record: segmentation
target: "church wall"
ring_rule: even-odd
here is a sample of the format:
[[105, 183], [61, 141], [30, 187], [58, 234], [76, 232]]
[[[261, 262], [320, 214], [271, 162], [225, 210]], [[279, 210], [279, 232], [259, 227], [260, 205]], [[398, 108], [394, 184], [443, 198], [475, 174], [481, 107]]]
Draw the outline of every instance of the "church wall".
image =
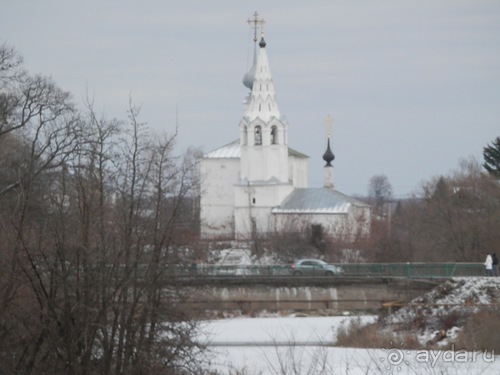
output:
[[[241, 140], [241, 177], [254, 181], [265, 181], [274, 178], [282, 182], [289, 182], [288, 157], [288, 148], [284, 142], [284, 135], [283, 124], [278, 121], [269, 123], [265, 123], [258, 119], [247, 126], [244, 122], [240, 125], [242, 128], [241, 132], [244, 136]], [[255, 135], [257, 127], [259, 130], [259, 141], [257, 142]], [[276, 132], [275, 138], [272, 137], [271, 132], [274, 128]]]
[[235, 210], [235, 238], [238, 240], [245, 240], [251, 238], [252, 229], [254, 226], [257, 233], [264, 234], [270, 231], [271, 226], [270, 207], [251, 207], [250, 209], [247, 207], [237, 207]]
[[308, 188], [308, 158], [300, 158], [292, 156], [289, 156], [288, 161], [288, 166], [290, 173], [289, 178], [295, 188]]
[[351, 207], [348, 213], [329, 214], [325, 213], [297, 214], [274, 214], [273, 220], [277, 231], [303, 231], [309, 228], [313, 225], [322, 225], [324, 234], [333, 238], [341, 238], [345, 240], [354, 240], [357, 234], [368, 235], [370, 230], [370, 209], [367, 207]]
[[200, 204], [201, 234], [202, 238], [232, 236], [234, 231], [234, 183], [239, 179], [239, 159], [235, 158], [209, 158], [201, 160], [200, 164], [201, 180], [201, 199]]
[[265, 207], [272, 208], [280, 204], [293, 190], [293, 186], [289, 184], [252, 184], [248, 185], [235, 185], [235, 198], [234, 202], [236, 207]]
[[265, 151], [266, 155], [265, 157], [268, 161], [266, 165], [267, 171], [267, 175], [273, 177], [277, 178], [280, 182], [289, 182], [289, 174], [287, 166], [288, 164], [288, 150], [286, 146], [280, 145], [269, 145]]
[[271, 146], [266, 146], [254, 147], [242, 149], [242, 178], [246, 178], [253, 181], [266, 181], [272, 178], [274, 178], [282, 182], [288, 182], [289, 180], [287, 165], [287, 150], [282, 146], [275, 145]]
[[272, 184], [268, 185], [239, 185], [235, 186], [235, 233], [238, 239], [242, 239], [247, 237], [251, 234], [253, 226], [260, 233], [266, 233], [272, 230], [271, 219], [271, 209], [281, 203], [293, 190], [293, 186], [289, 184]]

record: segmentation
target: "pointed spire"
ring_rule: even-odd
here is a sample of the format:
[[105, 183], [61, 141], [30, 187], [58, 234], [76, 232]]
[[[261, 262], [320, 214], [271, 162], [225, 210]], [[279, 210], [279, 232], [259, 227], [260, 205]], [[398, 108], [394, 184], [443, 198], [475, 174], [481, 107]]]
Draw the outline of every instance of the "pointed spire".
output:
[[253, 19], [248, 19], [247, 22], [254, 30], [254, 38], [253, 36], [254, 48], [253, 63], [248, 72], [243, 76], [243, 82], [244, 86], [252, 90], [255, 75], [257, 60], [257, 38], [259, 26], [261, 27], [261, 31], [263, 34], [263, 27], [265, 20], [261, 18], [260, 20], [258, 12], [254, 12]]
[[248, 121], [252, 121], [257, 118], [267, 122], [273, 117], [280, 118], [280, 114], [277, 102], [266, 49], [266, 43], [262, 34], [254, 65], [245, 76], [243, 81], [246, 87], [250, 88], [251, 92], [244, 102], [245, 106], [245, 110], [244, 115]]

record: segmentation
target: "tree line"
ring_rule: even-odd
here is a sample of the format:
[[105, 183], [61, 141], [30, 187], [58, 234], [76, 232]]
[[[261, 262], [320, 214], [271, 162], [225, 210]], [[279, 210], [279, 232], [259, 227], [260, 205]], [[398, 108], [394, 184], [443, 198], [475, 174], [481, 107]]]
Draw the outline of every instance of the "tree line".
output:
[[385, 261], [426, 262], [483, 262], [487, 253], [500, 253], [500, 233], [497, 229], [500, 224], [500, 185], [494, 173], [485, 172], [478, 161], [472, 158], [461, 161], [457, 170], [446, 176], [439, 176], [423, 183], [416, 195], [412, 198], [388, 203], [388, 207], [393, 213], [389, 216], [384, 211], [374, 223], [374, 236], [377, 259]]

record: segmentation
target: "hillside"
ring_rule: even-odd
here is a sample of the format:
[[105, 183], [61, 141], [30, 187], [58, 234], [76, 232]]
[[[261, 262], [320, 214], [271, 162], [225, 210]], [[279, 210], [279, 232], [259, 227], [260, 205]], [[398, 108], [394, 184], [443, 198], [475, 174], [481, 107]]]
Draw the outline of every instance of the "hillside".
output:
[[[498, 321], [498, 309], [500, 298], [500, 277], [475, 277], [471, 278], [454, 278], [443, 283], [431, 291], [415, 299], [394, 313], [387, 316], [380, 320], [384, 330], [393, 332], [402, 336], [410, 334], [417, 338], [420, 345], [426, 346], [433, 345], [444, 347], [457, 343], [465, 344], [463, 338], [464, 334], [468, 335], [469, 343], [477, 347], [472, 349], [482, 349], [479, 341], [485, 342], [482, 338], [475, 338], [476, 342], [472, 342], [471, 332], [474, 336], [481, 335], [483, 331], [490, 323], [495, 326]], [[498, 327], [491, 332], [482, 334], [491, 338], [492, 343], [500, 343], [500, 337]], [[482, 327], [473, 327], [474, 323]], [[490, 340], [485, 337], [486, 343]]]

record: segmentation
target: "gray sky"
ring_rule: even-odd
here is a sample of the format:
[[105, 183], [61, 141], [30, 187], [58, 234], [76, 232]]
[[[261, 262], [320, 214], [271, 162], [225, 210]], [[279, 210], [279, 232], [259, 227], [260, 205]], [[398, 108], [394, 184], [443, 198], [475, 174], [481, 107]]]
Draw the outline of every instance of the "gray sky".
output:
[[289, 146], [309, 155], [309, 186], [322, 186], [325, 144], [324, 118], [329, 113], [334, 119], [332, 140], [336, 188], [344, 193], [365, 195], [370, 177], [380, 174], [387, 176], [398, 198], [417, 190], [421, 182], [458, 168], [459, 159], [474, 156], [482, 162], [482, 148], [500, 135], [500, 0], [376, 0], [241, 1], [227, 0], [147, 0], [80, 0], [2, 0], [0, 7], [0, 42], [6, 42], [22, 55], [29, 72], [50, 75], [60, 87], [72, 93], [76, 102], [82, 103], [87, 91], [95, 97], [95, 108], [109, 117], [125, 119], [130, 94], [134, 103], [142, 106], [141, 119], [157, 131], [171, 132], [174, 128], [177, 108], [180, 128], [178, 143], [180, 150], [199, 145], [206, 153], [239, 137], [238, 124], [243, 112], [242, 102], [248, 90], [240, 83], [252, 60], [251, 33], [246, 21], [257, 10], [266, 21], [265, 36], [280, 111], [289, 121]]

